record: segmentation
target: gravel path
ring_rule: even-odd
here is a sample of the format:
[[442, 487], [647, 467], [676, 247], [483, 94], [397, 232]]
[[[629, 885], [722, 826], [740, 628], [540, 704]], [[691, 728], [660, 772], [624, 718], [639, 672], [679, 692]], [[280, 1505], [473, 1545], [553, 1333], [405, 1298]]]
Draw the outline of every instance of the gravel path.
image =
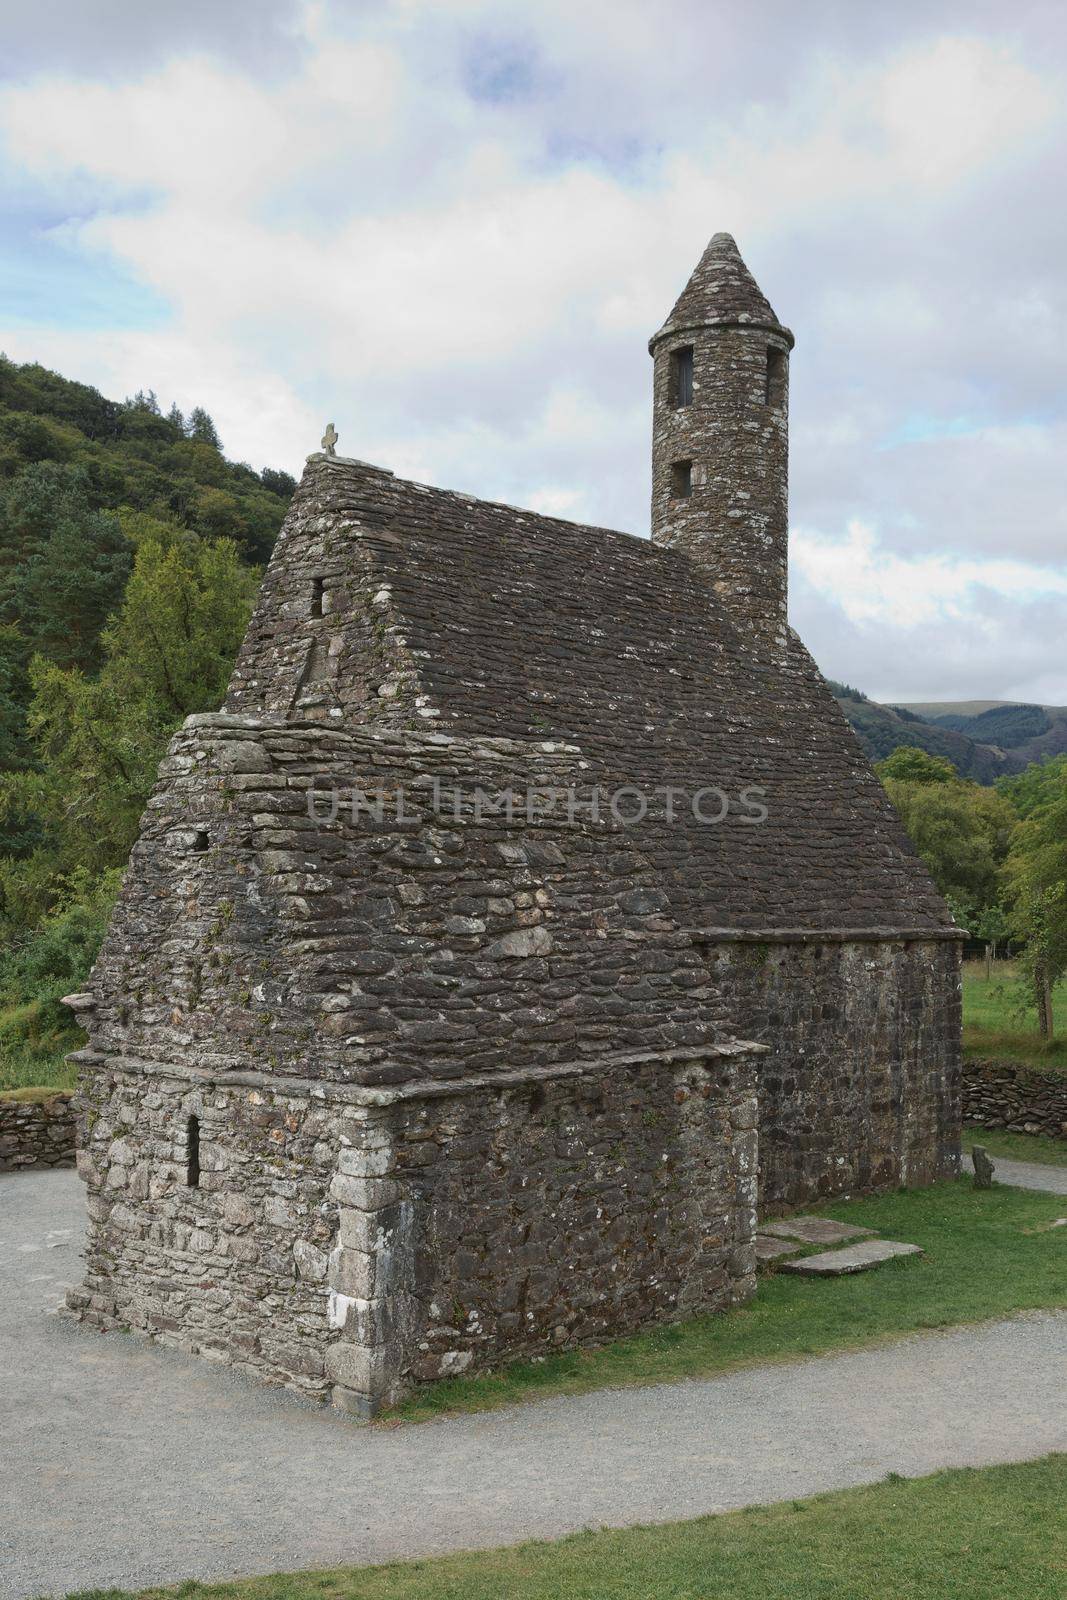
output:
[[[995, 1168], [994, 1181], [1010, 1186], [1043, 1191], [1051, 1193], [1067, 1195], [1067, 1167], [1057, 1167], [1049, 1165], [1011, 1160], [997, 1156], [992, 1156]], [[969, 1168], [965, 1161], [965, 1172]]]
[[0, 1178], [0, 1595], [9, 1600], [87, 1588], [215, 1578], [345, 1562], [366, 1562], [555, 1536], [589, 1525], [621, 1525], [679, 1518], [878, 1480], [891, 1470], [914, 1476], [946, 1466], [1024, 1459], [1067, 1446], [1067, 1313], [1044, 1313], [914, 1338], [881, 1348], [648, 1389], [598, 1392], [416, 1427], [369, 1431], [233, 1377], [228, 1371], [121, 1335], [93, 1335], [52, 1314], [65, 1284], [77, 1275], [82, 1198], [73, 1174], [61, 1170]]

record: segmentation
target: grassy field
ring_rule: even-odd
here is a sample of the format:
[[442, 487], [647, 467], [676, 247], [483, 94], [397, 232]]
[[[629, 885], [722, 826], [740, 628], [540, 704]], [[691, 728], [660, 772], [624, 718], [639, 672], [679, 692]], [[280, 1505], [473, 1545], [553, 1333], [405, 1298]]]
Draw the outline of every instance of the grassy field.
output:
[[1067, 1304], [1067, 1256], [1061, 1231], [1048, 1231], [1051, 1223], [1064, 1213], [1064, 1197], [999, 1187], [977, 1192], [968, 1179], [931, 1188], [855, 1200], [812, 1209], [875, 1229], [885, 1237], [920, 1244], [926, 1256], [894, 1261], [873, 1272], [823, 1282], [777, 1273], [762, 1278], [759, 1296], [746, 1307], [655, 1330], [593, 1350], [575, 1351], [510, 1366], [499, 1373], [447, 1380], [424, 1388], [384, 1420], [424, 1421], [444, 1413], [488, 1409], [552, 1394], [580, 1392], [600, 1387], [666, 1382], [856, 1345], [917, 1330], [994, 1317], [1025, 1309]]
[[970, 1057], [999, 1057], [1023, 1061], [1046, 1070], [1067, 1071], [1067, 983], [1059, 984], [1054, 995], [1054, 1023], [1056, 1035], [1050, 1045], [1044, 1042], [1037, 1031], [1036, 1014], [1032, 1008], [1020, 1017], [1015, 1012], [1017, 974], [1014, 962], [994, 962], [991, 980], [986, 980], [984, 962], [965, 962], [963, 968], [963, 1041], [965, 1054]]
[[[1067, 1590], [1067, 1455], [1022, 1464], [950, 1471], [911, 1481], [893, 1475], [877, 1485], [776, 1505], [659, 1526], [585, 1532], [554, 1542], [374, 1567], [284, 1575], [213, 1585], [188, 1582], [175, 1589], [142, 1591], [138, 1600], [344, 1600], [713, 1600], [888, 1600], [1059, 1600]], [[115, 1590], [85, 1592], [68, 1600], [133, 1600]]]
[[80, 1030], [71, 1026], [71, 1019], [66, 1016], [59, 1027], [49, 1017], [48, 1010], [36, 1001], [0, 1008], [0, 1094], [7, 1090], [35, 1087], [73, 1088], [77, 1072], [64, 1058], [66, 1052], [77, 1048], [85, 1040]]
[[973, 1144], [982, 1144], [995, 1157], [1067, 1167], [1067, 1140], [1040, 1135], [1030, 1135], [995, 1129], [969, 1123], [964, 1125], [962, 1142], [966, 1165], [969, 1169], [968, 1155]]

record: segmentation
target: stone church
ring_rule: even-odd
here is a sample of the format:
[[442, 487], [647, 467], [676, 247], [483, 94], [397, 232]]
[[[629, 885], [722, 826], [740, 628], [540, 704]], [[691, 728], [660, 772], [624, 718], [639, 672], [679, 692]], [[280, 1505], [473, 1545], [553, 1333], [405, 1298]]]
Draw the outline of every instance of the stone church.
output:
[[652, 541], [421, 485], [326, 449], [310, 458], [268, 570], [222, 713], [191, 717], [169, 747], [89, 991], [72, 998], [90, 1038], [80, 1053], [81, 1166], [91, 1216], [86, 1279], [70, 1308], [99, 1327], [128, 1326], [369, 1417], [414, 1384], [739, 1303], [753, 1293], [755, 1214], [842, 1192], [934, 1182], [959, 1168], [959, 937], [814, 663], [786, 622], [788, 369], [793, 343], [726, 234], [715, 235], [650, 349], [654, 360]]

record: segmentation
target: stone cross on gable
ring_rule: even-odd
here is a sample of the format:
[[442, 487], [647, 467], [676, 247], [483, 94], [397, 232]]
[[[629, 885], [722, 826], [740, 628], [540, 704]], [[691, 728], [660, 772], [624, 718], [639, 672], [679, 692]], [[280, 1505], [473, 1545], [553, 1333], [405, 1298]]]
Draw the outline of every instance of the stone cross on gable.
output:
[[336, 445], [338, 437], [332, 421], [327, 426], [321, 442], [325, 454], [333, 457], [336, 453]]

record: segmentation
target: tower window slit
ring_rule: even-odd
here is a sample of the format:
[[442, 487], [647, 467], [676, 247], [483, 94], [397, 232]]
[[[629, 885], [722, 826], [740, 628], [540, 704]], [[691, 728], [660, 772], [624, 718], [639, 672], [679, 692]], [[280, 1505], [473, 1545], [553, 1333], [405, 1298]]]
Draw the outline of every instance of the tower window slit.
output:
[[200, 1181], [200, 1125], [198, 1117], [194, 1115], [188, 1118], [186, 1138], [187, 1186], [192, 1188], [199, 1187]]
[[691, 405], [693, 397], [693, 345], [676, 348], [670, 355], [669, 377], [670, 403], [672, 407], [677, 408]]
[[312, 581], [312, 591], [310, 615], [314, 618], [323, 617], [323, 602], [324, 580], [320, 577], [315, 577]]
[[670, 490], [672, 497], [679, 498], [689, 497], [692, 492], [692, 460], [685, 460], [672, 463], [670, 470]]
[[785, 353], [772, 346], [767, 348], [765, 387], [764, 401], [769, 406], [780, 406], [784, 400], [786, 365]]

